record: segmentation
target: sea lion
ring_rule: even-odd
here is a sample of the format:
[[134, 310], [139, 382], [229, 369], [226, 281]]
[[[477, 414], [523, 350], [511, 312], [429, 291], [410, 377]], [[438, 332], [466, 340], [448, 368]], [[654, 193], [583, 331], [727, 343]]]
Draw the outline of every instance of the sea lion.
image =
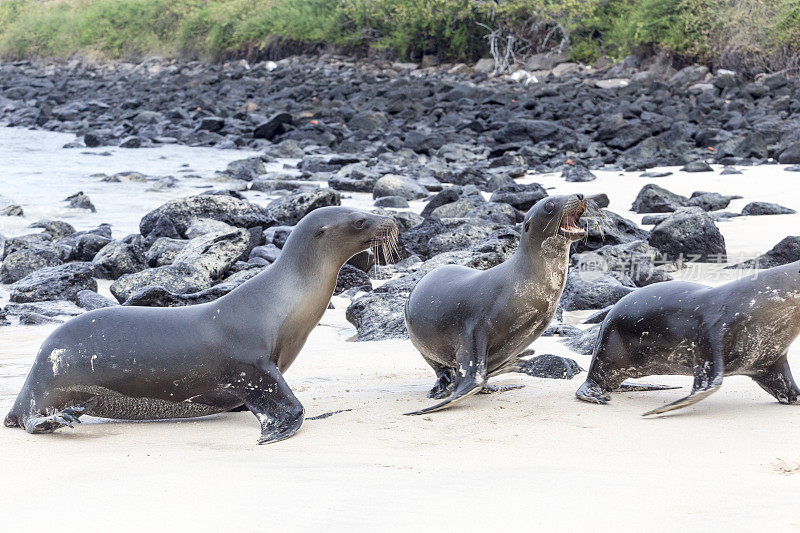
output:
[[800, 392], [792, 377], [787, 360], [788, 347], [800, 332], [800, 261], [758, 272], [754, 275], [713, 288], [701, 284], [675, 281], [661, 282], [639, 289], [621, 299], [609, 312], [602, 325], [587, 378], [576, 394], [580, 400], [605, 404], [610, 398], [608, 393], [626, 378], [660, 374], [694, 375], [694, 383], [690, 394], [684, 398], [647, 412], [644, 416], [664, 413], [694, 404], [718, 390], [725, 375], [747, 375], [782, 403], [797, 403]]
[[588, 235], [577, 223], [589, 205], [582, 195], [545, 197], [537, 203], [524, 216], [519, 247], [510, 259], [499, 265], [484, 271], [456, 265], [442, 266], [426, 274], [413, 289], [405, 306], [405, 321], [412, 342], [436, 374], [438, 380], [427, 396], [436, 399], [448, 399], [433, 406], [409, 414], [422, 414], [445, 408], [483, 389], [489, 377], [514, 371], [522, 361], [518, 356], [547, 328], [555, 312], [566, 281], [571, 243]]
[[345, 207], [324, 207], [307, 214], [292, 231], [277, 260], [272, 265], [225, 296], [209, 303], [177, 308], [160, 308], [124, 306], [99, 309], [79, 316], [59, 327], [44, 341], [23, 388], [5, 421], [6, 427], [20, 426], [30, 433], [47, 433], [79, 421], [82, 414], [114, 419], [137, 420], [194, 417], [228, 411], [244, 404], [261, 422], [260, 444], [286, 439], [297, 431], [304, 420], [304, 409], [282, 376], [298, 355], [312, 329], [318, 324], [332, 296], [340, 268], [350, 257], [370, 247], [395, 242], [397, 229], [393, 219]]

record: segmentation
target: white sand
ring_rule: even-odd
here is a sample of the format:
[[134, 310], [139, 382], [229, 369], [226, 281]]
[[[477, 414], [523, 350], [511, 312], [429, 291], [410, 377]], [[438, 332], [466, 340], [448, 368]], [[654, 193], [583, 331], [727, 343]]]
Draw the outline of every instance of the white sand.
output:
[[[643, 419], [640, 413], [688, 393], [689, 377], [654, 377], [645, 381], [682, 385], [682, 390], [617, 394], [609, 405], [597, 406], [575, 401], [574, 392], [586, 374], [569, 381], [507, 376], [497, 382], [527, 385], [523, 389], [472, 398], [452, 409], [422, 417], [404, 417], [402, 413], [431, 404], [425, 396], [434, 375], [408, 341], [346, 342], [354, 332], [343, 316], [347, 300], [335, 299], [337, 310], [329, 310], [286, 377], [309, 416], [339, 409], [353, 409], [323, 420], [307, 421], [293, 439], [257, 447], [258, 423], [250, 413], [232, 413], [194, 420], [140, 423], [107, 422], [89, 418], [78, 428], [41, 436], [0, 428], [0, 522], [4, 531], [51, 529], [65, 531], [169, 529], [207, 531], [411, 530], [499, 530], [504, 527], [555, 530], [595, 529], [704, 530], [800, 529], [800, 407], [780, 405], [747, 378], [729, 377], [718, 393], [688, 409], [655, 419]], [[556, 192], [607, 192], [617, 213], [636, 219], [627, 209], [641, 186], [651, 181], [684, 195], [698, 189], [745, 195], [731, 210], [753, 200], [775, 201], [800, 210], [800, 175], [783, 172], [779, 167], [759, 167], [742, 176], [690, 175], [651, 180], [605, 173], [589, 184], [566, 184], [558, 177], [536, 177], [546, 185], [558, 185]], [[0, 408], [4, 415], [20, 388], [36, 350], [52, 326], [0, 328]], [[740, 252], [750, 257], [765, 252], [786, 235], [800, 233], [799, 215], [747, 218], [720, 223], [732, 256]], [[574, 355], [553, 338], [542, 338], [533, 345], [539, 353], [554, 353], [574, 358], [586, 369], [590, 357]], [[790, 362], [800, 370], [800, 342], [791, 349]]]

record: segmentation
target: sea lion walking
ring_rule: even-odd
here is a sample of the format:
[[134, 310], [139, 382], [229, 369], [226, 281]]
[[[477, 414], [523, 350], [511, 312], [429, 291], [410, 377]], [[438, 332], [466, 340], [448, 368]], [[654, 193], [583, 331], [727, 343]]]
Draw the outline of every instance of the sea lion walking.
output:
[[654, 284], [638, 290], [622, 298], [611, 310], [603, 322], [587, 378], [576, 394], [580, 400], [597, 403], [607, 403], [610, 392], [626, 378], [660, 374], [694, 375], [694, 384], [689, 396], [643, 414], [660, 414], [694, 404], [718, 390], [725, 375], [747, 375], [782, 403], [797, 403], [800, 392], [792, 377], [787, 360], [788, 347], [800, 333], [800, 261], [759, 272], [755, 275], [713, 288], [701, 284], [673, 281]]
[[425, 275], [414, 288], [406, 304], [405, 319], [412, 342], [436, 373], [437, 381], [428, 397], [447, 400], [411, 414], [421, 414], [445, 408], [483, 389], [489, 377], [515, 370], [515, 365], [521, 361], [517, 356], [547, 328], [556, 310], [567, 277], [570, 243], [587, 235], [577, 224], [588, 205], [582, 195], [546, 197], [535, 204], [525, 216], [518, 249], [508, 261], [484, 271], [456, 265], [442, 266]]
[[82, 414], [119, 419], [136, 420], [192, 417], [228, 411], [243, 404], [261, 423], [260, 444], [283, 440], [296, 432], [304, 420], [304, 409], [281, 376], [295, 359], [308, 336], [323, 315], [334, 290], [340, 268], [353, 255], [379, 243], [393, 242], [397, 229], [393, 219], [343, 207], [326, 207], [311, 212], [293, 229], [278, 259], [267, 269], [218, 300], [204, 304], [177, 308], [121, 307], [104, 308], [78, 316], [55, 330], [43, 343], [24, 386], [4, 423], [8, 427], [20, 426], [30, 433], [46, 433], [73, 424]]

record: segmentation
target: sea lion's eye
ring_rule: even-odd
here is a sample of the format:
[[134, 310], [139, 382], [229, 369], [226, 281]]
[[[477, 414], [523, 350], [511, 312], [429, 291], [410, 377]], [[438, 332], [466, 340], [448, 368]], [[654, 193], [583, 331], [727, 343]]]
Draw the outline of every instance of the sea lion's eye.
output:
[[551, 200], [547, 202], [546, 201], [545, 208], [546, 212], [550, 213], [551, 212], [552, 212], [555, 207], [555, 202]]
[[354, 222], [354, 226], [358, 229], [362, 229], [365, 225], [366, 224], [366, 220], [365, 217]]

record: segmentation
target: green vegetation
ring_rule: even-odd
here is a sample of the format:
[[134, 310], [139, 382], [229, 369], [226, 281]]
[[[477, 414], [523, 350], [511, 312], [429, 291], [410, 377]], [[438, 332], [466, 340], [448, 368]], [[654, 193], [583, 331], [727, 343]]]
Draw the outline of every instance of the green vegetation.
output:
[[591, 61], [602, 56], [620, 58], [633, 52], [665, 51], [692, 60], [752, 69], [777, 66], [800, 51], [800, 2], [796, 0], [263, 0], [261, 0], [0, 0], [0, 55], [10, 58], [41, 56], [64, 58], [76, 53], [98, 58], [135, 58], [146, 54], [214, 58], [290, 53], [301, 45], [321, 45], [367, 54], [417, 60], [426, 53], [448, 61], [471, 61], [488, 53], [492, 31], [496, 53], [505, 54], [508, 49], [517, 57], [554, 48], [567, 49], [574, 60]]

